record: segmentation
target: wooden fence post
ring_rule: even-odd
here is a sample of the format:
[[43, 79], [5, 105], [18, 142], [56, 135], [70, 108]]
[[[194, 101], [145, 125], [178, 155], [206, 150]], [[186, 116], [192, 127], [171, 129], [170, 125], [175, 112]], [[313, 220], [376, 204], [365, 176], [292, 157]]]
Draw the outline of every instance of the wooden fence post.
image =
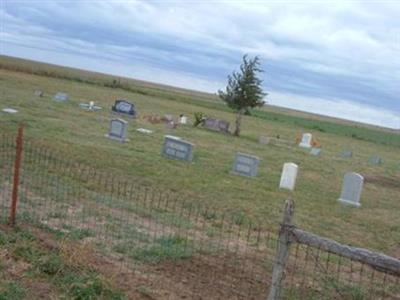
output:
[[292, 218], [294, 211], [294, 202], [290, 199], [285, 201], [285, 206], [283, 214], [283, 220], [279, 234], [277, 252], [273, 269], [272, 279], [269, 294], [267, 300], [276, 300], [280, 299], [281, 293], [282, 284], [284, 277], [285, 268], [289, 257], [289, 251], [291, 243], [290, 232], [292, 224]]
[[14, 167], [13, 186], [11, 204], [9, 220], [9, 225], [14, 226], [15, 224], [16, 213], [18, 197], [18, 193], [20, 174], [21, 162], [22, 158], [23, 144], [23, 131], [24, 127], [21, 123], [18, 129], [18, 134], [16, 140], [16, 155], [14, 163]]

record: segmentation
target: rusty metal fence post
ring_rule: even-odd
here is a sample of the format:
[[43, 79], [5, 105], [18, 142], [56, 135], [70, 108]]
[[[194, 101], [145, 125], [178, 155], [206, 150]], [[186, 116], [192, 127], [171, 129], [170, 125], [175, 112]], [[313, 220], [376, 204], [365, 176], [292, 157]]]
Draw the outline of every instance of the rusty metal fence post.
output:
[[16, 154], [14, 164], [13, 188], [12, 193], [10, 212], [9, 221], [9, 225], [13, 226], [15, 225], [16, 213], [18, 198], [18, 193], [20, 178], [20, 173], [22, 157], [23, 147], [23, 133], [24, 127], [21, 123], [18, 129], [18, 134], [16, 138]]
[[285, 274], [285, 270], [289, 255], [290, 246], [292, 242], [290, 236], [290, 232], [292, 224], [292, 219], [294, 211], [294, 203], [292, 199], [286, 200], [283, 215], [283, 220], [282, 222], [278, 240], [277, 252], [273, 269], [272, 280], [270, 289], [269, 294], [267, 300], [279, 300], [281, 297], [282, 283], [284, 279]]

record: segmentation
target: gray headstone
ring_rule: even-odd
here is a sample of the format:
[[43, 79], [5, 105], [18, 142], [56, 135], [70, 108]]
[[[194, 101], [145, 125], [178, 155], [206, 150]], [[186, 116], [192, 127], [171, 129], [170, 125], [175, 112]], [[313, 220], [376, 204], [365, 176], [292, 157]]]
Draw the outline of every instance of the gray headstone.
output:
[[117, 141], [123, 142], [127, 141], [126, 137], [127, 131], [127, 122], [121, 119], [112, 119], [110, 122], [109, 133], [105, 136], [107, 137], [114, 140], [119, 140]]
[[342, 157], [348, 158], [353, 156], [353, 154], [352, 150], [344, 150], [341, 154]]
[[204, 122], [203, 127], [208, 129], [225, 133], [229, 133], [229, 131], [230, 123], [224, 120], [217, 119], [211, 118], [206, 118], [206, 119]]
[[255, 156], [242, 153], [237, 153], [236, 155], [234, 164], [233, 169], [233, 173], [236, 174], [253, 177], [257, 176], [260, 159], [259, 158]]
[[270, 139], [269, 137], [261, 136], [260, 135], [259, 142], [260, 144], [265, 145], [269, 144], [270, 143]]
[[53, 99], [58, 102], [64, 102], [70, 99], [69, 98], [69, 97], [67, 93], [59, 92], [54, 96], [54, 98]]
[[116, 100], [114, 105], [112, 107], [112, 111], [115, 113], [125, 115], [131, 117], [136, 117], [136, 112], [134, 104], [131, 103], [125, 100]]
[[320, 156], [322, 151], [322, 149], [318, 148], [312, 148], [310, 152], [310, 154], [316, 156]]
[[379, 156], [375, 155], [370, 158], [370, 162], [375, 165], [380, 165], [382, 162], [382, 158]]
[[165, 136], [163, 148], [162, 153], [165, 156], [169, 158], [187, 161], [192, 161], [193, 159], [193, 151], [194, 145], [187, 141], [171, 136]]
[[35, 90], [34, 95], [37, 97], [43, 97], [44, 96], [44, 92], [40, 90]]
[[339, 202], [356, 206], [361, 206], [360, 201], [360, 199], [362, 191], [364, 179], [360, 174], [352, 172], [350, 172], [345, 174], [340, 198], [338, 200]]

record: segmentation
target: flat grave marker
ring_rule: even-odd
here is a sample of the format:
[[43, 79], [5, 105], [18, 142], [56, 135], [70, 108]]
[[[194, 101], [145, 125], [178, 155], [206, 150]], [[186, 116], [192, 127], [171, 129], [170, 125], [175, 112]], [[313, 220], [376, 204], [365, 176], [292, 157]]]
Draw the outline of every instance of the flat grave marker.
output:
[[320, 156], [322, 152], [322, 149], [318, 148], [312, 148], [310, 152], [310, 154], [316, 156]]
[[381, 162], [383, 162], [381, 157], [377, 155], [373, 155], [370, 159], [370, 162], [375, 165], [379, 165], [383, 163]]
[[80, 103], [79, 106], [83, 109], [90, 111], [98, 111], [102, 109], [102, 107], [95, 105], [94, 101], [90, 101], [89, 103]]
[[44, 92], [41, 90], [35, 90], [34, 92], [34, 96], [39, 97], [43, 97], [44, 96]]
[[232, 173], [235, 174], [251, 177], [253, 177], [257, 176], [258, 172], [258, 168], [260, 160], [259, 157], [251, 155], [238, 152], [236, 155], [233, 167]]
[[341, 157], [346, 158], [351, 158], [353, 155], [353, 151], [351, 150], [344, 150], [343, 152], [342, 150]]
[[6, 108], [2, 109], [3, 112], [11, 114], [15, 114], [18, 113], [18, 110], [11, 108]]
[[353, 172], [347, 172], [344, 177], [342, 188], [341, 195], [338, 201], [345, 204], [353, 205], [358, 207], [361, 206], [360, 201], [363, 185], [364, 180], [363, 176], [357, 173]]
[[66, 93], [62, 92], [58, 92], [53, 98], [55, 101], [60, 102], [65, 102], [69, 100], [69, 95]]
[[259, 142], [260, 144], [265, 145], [269, 144], [270, 143], [270, 139], [269, 137], [261, 136], [260, 135]]

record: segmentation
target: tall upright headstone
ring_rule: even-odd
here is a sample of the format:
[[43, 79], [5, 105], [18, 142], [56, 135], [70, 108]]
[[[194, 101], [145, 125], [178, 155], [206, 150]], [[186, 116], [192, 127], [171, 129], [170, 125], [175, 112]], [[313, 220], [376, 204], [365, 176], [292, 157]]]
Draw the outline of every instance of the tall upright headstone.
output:
[[246, 176], [253, 177], [257, 176], [260, 159], [256, 156], [246, 154], [242, 153], [237, 153], [236, 155], [232, 173]]
[[357, 173], [353, 172], [349, 172], [345, 174], [340, 198], [339, 197], [338, 201], [345, 204], [353, 205], [358, 207], [361, 206], [360, 201], [363, 185], [364, 180], [363, 176]]
[[105, 136], [107, 137], [114, 140], [119, 140], [117, 141], [123, 142], [127, 141], [126, 137], [127, 133], [127, 122], [121, 119], [112, 119], [110, 122], [109, 133]]
[[281, 176], [280, 183], [279, 187], [285, 189], [294, 190], [296, 182], [298, 170], [298, 166], [295, 164], [290, 162], [284, 164]]
[[304, 133], [302, 136], [301, 142], [300, 142], [299, 146], [305, 148], [311, 148], [312, 146], [312, 134], [310, 133]]

